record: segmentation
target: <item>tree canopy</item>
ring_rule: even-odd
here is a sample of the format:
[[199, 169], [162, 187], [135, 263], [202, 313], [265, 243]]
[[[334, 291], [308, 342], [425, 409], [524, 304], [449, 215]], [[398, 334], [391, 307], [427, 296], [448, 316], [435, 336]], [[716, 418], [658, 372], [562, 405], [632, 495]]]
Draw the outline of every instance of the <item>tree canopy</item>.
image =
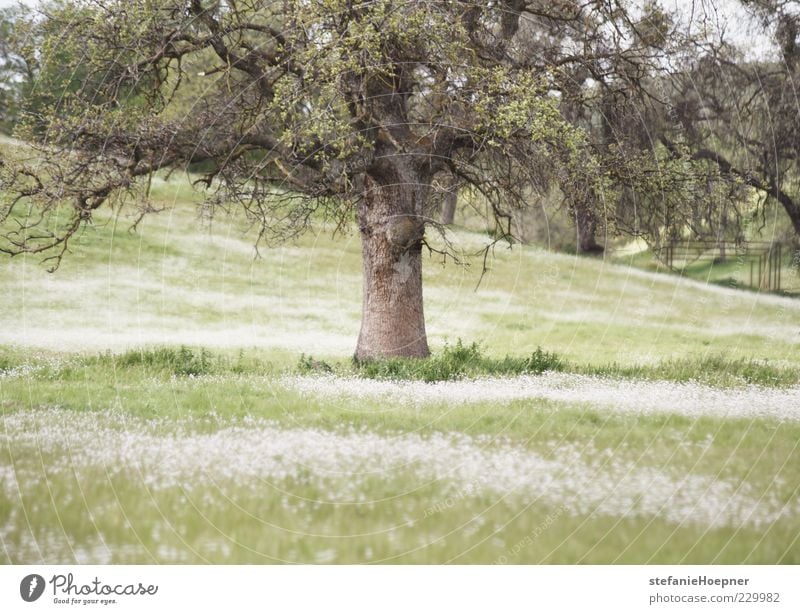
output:
[[[797, 117], [800, 112], [797, 87], [800, 77], [800, 3], [793, 1], [769, 0], [747, 0], [742, 2], [756, 20], [769, 45], [756, 54], [740, 48], [723, 39], [710, 48], [709, 52], [672, 77], [669, 86], [675, 119], [680, 129], [663, 131], [659, 139], [672, 151], [676, 151], [678, 140], [685, 146], [691, 159], [710, 163], [731, 182], [746, 186], [775, 201], [784, 209], [795, 231], [795, 241], [800, 235], [800, 124]], [[733, 200], [733, 215], [741, 216]]]

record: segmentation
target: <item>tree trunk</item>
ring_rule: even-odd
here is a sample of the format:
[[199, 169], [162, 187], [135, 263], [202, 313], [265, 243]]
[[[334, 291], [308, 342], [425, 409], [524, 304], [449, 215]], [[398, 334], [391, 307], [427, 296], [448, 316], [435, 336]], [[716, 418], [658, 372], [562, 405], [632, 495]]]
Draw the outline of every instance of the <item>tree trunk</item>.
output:
[[451, 175], [445, 184], [447, 190], [443, 196], [441, 214], [441, 223], [444, 225], [452, 225], [454, 222], [454, 217], [457, 204], [458, 186], [456, 179]]
[[424, 234], [423, 208], [431, 182], [408, 165], [397, 162], [392, 170], [365, 176], [364, 197], [359, 205], [358, 218], [362, 242], [363, 284], [362, 322], [355, 355], [356, 360], [365, 360], [387, 357], [425, 357], [429, 355], [423, 311], [421, 242]]
[[457, 192], [455, 188], [445, 194], [442, 203], [441, 223], [445, 225], [452, 225], [454, 222], [454, 218], [457, 202]]
[[717, 243], [719, 255], [713, 261], [714, 264], [721, 263], [725, 263], [727, 259], [725, 239], [728, 222], [727, 217], [727, 212], [724, 205], [720, 215], [719, 227], [717, 233]]
[[596, 215], [592, 207], [582, 203], [575, 203], [574, 208], [575, 221], [577, 237], [577, 252], [580, 254], [596, 254], [604, 252], [604, 247], [598, 244], [596, 240], [597, 224], [597, 220]]

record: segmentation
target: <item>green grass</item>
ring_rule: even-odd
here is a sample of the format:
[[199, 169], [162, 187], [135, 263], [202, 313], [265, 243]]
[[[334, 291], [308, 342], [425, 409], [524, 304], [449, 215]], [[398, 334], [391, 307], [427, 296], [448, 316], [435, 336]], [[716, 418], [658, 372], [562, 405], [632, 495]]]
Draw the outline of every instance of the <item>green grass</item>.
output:
[[[781, 271], [781, 290], [758, 289], [757, 268], [759, 264], [758, 254], [731, 254], [724, 260], [712, 258], [710, 252], [702, 259], [674, 262], [675, 270], [671, 270], [658, 260], [650, 249], [643, 249], [635, 254], [616, 257], [616, 261], [632, 265], [644, 270], [682, 276], [700, 282], [743, 291], [772, 294], [796, 298], [800, 295], [800, 270], [797, 266], [791, 248], [786, 244], [782, 250]], [[751, 280], [751, 267], [754, 276]]]
[[251, 374], [264, 373], [269, 369], [269, 365], [256, 357], [246, 356], [242, 350], [234, 357], [214, 353], [205, 348], [193, 349], [186, 346], [175, 348], [166, 347], [146, 348], [132, 350], [116, 355], [110, 352], [71, 361], [74, 367], [62, 367], [62, 375], [64, 368], [72, 368], [91, 367], [95, 365], [113, 367], [116, 371], [128, 369], [139, 371], [148, 376], [168, 375], [175, 376], [198, 376], [216, 374]]
[[772, 364], [768, 361], [751, 359], [729, 359], [721, 355], [706, 355], [695, 358], [667, 359], [653, 365], [590, 365], [569, 363], [556, 353], [537, 348], [530, 356], [494, 358], [487, 355], [477, 343], [465, 344], [459, 339], [454, 346], [448, 344], [425, 360], [396, 358], [361, 361], [347, 360], [317, 360], [302, 353], [293, 368], [284, 362], [281, 368], [257, 353], [241, 350], [235, 354], [215, 352], [206, 348], [191, 348], [186, 346], [143, 348], [115, 354], [108, 351], [100, 354], [56, 359], [49, 357], [30, 360], [8, 349], [0, 348], [0, 373], [22, 368], [35, 371], [38, 377], [66, 380], [84, 376], [94, 368], [111, 369], [116, 376], [127, 372], [145, 377], [225, 375], [263, 375], [296, 372], [302, 374], [334, 374], [347, 377], [431, 382], [483, 377], [496, 377], [533, 374], [554, 371], [609, 377], [699, 383], [722, 388], [751, 385], [773, 388], [785, 388], [800, 384], [800, 369]]
[[315, 361], [313, 357], [302, 355], [297, 367], [300, 373], [335, 372], [341, 375], [356, 375], [373, 379], [416, 380], [430, 382], [479, 377], [537, 374], [547, 371], [559, 371], [611, 377], [682, 382], [696, 382], [719, 387], [750, 385], [781, 388], [800, 384], [800, 369], [772, 364], [766, 360], [744, 359], [730, 359], [720, 355], [712, 355], [662, 360], [654, 365], [621, 365], [614, 363], [605, 365], [573, 364], [561, 358], [558, 354], [537, 348], [531, 355], [523, 357], [506, 356], [500, 359], [487, 356], [476, 342], [466, 345], [459, 339], [454, 346], [446, 344], [440, 352], [435, 352], [426, 360], [397, 358], [370, 360], [356, 363]]
[[562, 370], [562, 361], [555, 353], [545, 352], [540, 347], [527, 357], [513, 357], [508, 355], [501, 359], [486, 357], [476, 342], [465, 346], [460, 338], [454, 346], [446, 344], [440, 352], [435, 353], [426, 360], [397, 358], [360, 361], [355, 364], [356, 373], [365, 377], [428, 381], [444, 381], [467, 377], [512, 375], [541, 373], [547, 370]]
[[[128, 349], [156, 345], [215, 347], [233, 352], [252, 347], [312, 355], [319, 360], [347, 359], [354, 350], [360, 320], [360, 246], [356, 232], [334, 238], [332, 229], [323, 227], [289, 244], [261, 251], [261, 258], [254, 258], [255, 231], [241, 215], [220, 216], [209, 225], [201, 221], [191, 203], [199, 198], [183, 181], [154, 183], [154, 198], [163, 211], [145, 218], [135, 233], [128, 231], [134, 215], [124, 207], [118, 216], [99, 217], [95, 224], [85, 229], [55, 274], [48, 275], [36, 256], [2, 261], [0, 282], [18, 290], [0, 314], [0, 343], [63, 353]], [[436, 351], [459, 338], [479, 343], [489, 357], [528, 356], [540, 346], [575, 364], [632, 366], [702, 354], [721, 354], [732, 359], [763, 359], [800, 366], [795, 324], [800, 308], [768, 303], [758, 294], [723, 290], [713, 286], [684, 289], [672, 275], [643, 276], [612, 263], [550, 253], [526, 246], [498, 247], [488, 262], [490, 270], [481, 281], [479, 260], [467, 267], [441, 266], [436, 258], [424, 259], [426, 326], [431, 347]], [[453, 240], [466, 253], [474, 253], [486, 240], [479, 234], [456, 230]]]
[[663, 360], [655, 365], [642, 365], [624, 366], [616, 364], [601, 366], [589, 366], [577, 367], [575, 371], [595, 375], [640, 379], [686, 382], [692, 381], [719, 387], [730, 387], [744, 384], [768, 387], [785, 387], [794, 386], [800, 383], [800, 369], [772, 364], [768, 361], [742, 358], [729, 359], [721, 355], [708, 355], [695, 358], [669, 359]]
[[[800, 534], [800, 519], [790, 517], [758, 530], [751, 528], [705, 530], [695, 526], [673, 526], [658, 518], [573, 517], [547, 505], [519, 506], [512, 497], [451, 496], [435, 485], [422, 485], [411, 475], [373, 483], [363, 504], [339, 505], [319, 503], [325, 497], [303, 482], [266, 482], [254, 490], [201, 481], [158, 492], [148, 490], [135, 468], [117, 468], [109, 474], [83, 475], [66, 482], [47, 480], [48, 457], [12, 442], [0, 452], [0, 464], [42, 474], [41, 480], [24, 484], [19, 497], [0, 496], [0, 526], [14, 518], [24, 509], [30, 523], [4, 537], [6, 548], [24, 554], [6, 558], [6, 563], [37, 559], [30, 546], [31, 535], [45, 546], [51, 561], [68, 562], [97, 547], [98, 535], [110, 545], [116, 563], [314, 561], [329, 555], [338, 562], [496, 562], [621, 562], [800, 562], [792, 545]], [[531, 400], [501, 404], [426, 405], [424, 410], [386, 399], [378, 411], [367, 411], [358, 400], [309, 398], [279, 386], [273, 375], [235, 375], [229, 371], [199, 377], [170, 375], [177, 353], [154, 352], [145, 361], [122, 357], [87, 360], [81, 367], [0, 379], [0, 405], [4, 417], [22, 410], [59, 406], [70, 412], [99, 412], [111, 407], [131, 420], [158, 420], [167, 433], [172, 422], [209, 430], [250, 417], [266, 419], [286, 428], [361, 429], [387, 434], [452, 432], [506, 439], [546, 457], [557, 452], [553, 444], [587, 447], [645, 467], [716, 476], [789, 501], [798, 496], [800, 425], [790, 422], [681, 417], [672, 415], [634, 416], [619, 415], [590, 406]]]
[[[797, 524], [782, 521], [760, 530], [727, 528], [708, 531], [690, 527], [677, 528], [657, 519], [638, 521], [568, 516], [545, 506], [518, 507], [514, 502], [477, 497], [448, 503], [435, 488], [421, 488], [412, 481], [399, 479], [392, 484], [397, 489], [414, 488], [416, 496], [398, 499], [377, 482], [374, 487], [375, 502], [349, 505], [316, 504], [322, 494], [299, 483], [287, 483], [273, 486], [291, 493], [291, 504], [283, 504], [278, 493], [269, 488], [262, 491], [223, 489], [229, 505], [209, 505], [209, 501], [221, 499], [219, 486], [198, 486], [155, 495], [124, 475], [110, 478], [100, 474], [78, 481], [54, 484], [49, 493], [44, 487], [26, 492], [25, 505], [40, 542], [56, 544], [54, 560], [68, 563], [101, 550], [98, 536], [113, 546], [106, 562], [121, 564], [162, 563], [375, 563], [628, 563], [798, 563], [796, 550], [791, 548], [797, 534]], [[7, 547], [25, 550], [24, 539], [7, 542]], [[58, 508], [41, 504], [40, 496], [59, 502]], [[90, 520], [86, 508], [106, 510]], [[73, 492], [83, 492], [84, 499], [69, 497]], [[54, 527], [48, 535], [42, 528]]]
[[566, 404], [543, 400], [516, 401], [495, 406], [482, 402], [453, 405], [426, 404], [424, 412], [401, 401], [384, 400], [381, 412], [365, 412], [359, 399], [338, 399], [334, 402], [321, 398], [304, 396], [281, 385], [279, 377], [297, 372], [292, 366], [275, 366], [251, 357], [243, 357], [249, 366], [240, 372], [238, 364], [219, 356], [205, 354], [213, 369], [206, 375], [178, 375], [173, 371], [175, 354], [160, 350], [147, 354], [154, 358], [141, 361], [133, 358], [138, 352], [48, 363], [23, 374], [0, 379], [0, 402], [5, 413], [56, 406], [75, 412], [87, 412], [119, 409], [134, 418], [146, 420], [160, 418], [177, 421], [213, 417], [236, 420], [249, 416], [310, 428], [336, 428], [350, 425], [388, 432], [440, 432], [461, 431], [473, 434], [506, 435], [522, 443], [536, 437], [542, 443], [568, 435], [576, 441], [591, 439], [613, 449], [625, 438], [636, 437], [635, 433], [640, 425], [643, 433], [656, 432], [666, 428], [678, 434], [697, 429], [699, 439], [720, 430], [735, 434], [744, 424], [770, 438], [776, 427], [800, 435], [800, 425], [731, 419], [697, 418], [666, 414], [647, 416], [620, 415], [586, 404]]
[[[0, 432], [11, 414], [61, 407], [69, 415], [102, 416], [109, 412], [177, 434], [188, 425], [210, 431], [258, 417], [283, 428], [374, 432], [384, 435], [454, 433], [509, 442], [547, 458], [565, 444], [601, 459], [613, 457], [638, 468], [714, 477], [781, 501], [795, 501], [800, 490], [800, 426], [790, 421], [617, 414], [601, 406], [539, 400], [416, 405], [388, 397], [375, 401], [302, 395], [280, 383], [298, 374], [434, 381], [543, 372], [548, 370], [624, 378], [699, 381], [728, 391], [750, 383], [770, 389], [796, 386], [800, 381], [800, 302], [646, 273], [606, 261], [555, 254], [527, 246], [495, 249], [480, 285], [480, 261], [468, 267], [441, 266], [434, 257], [424, 262], [426, 324], [433, 353], [432, 359], [352, 362], [361, 308], [358, 232], [336, 237], [325, 225], [288, 245], [253, 251], [255, 231], [239, 213], [202, 223], [194, 207], [200, 196], [182, 179], [153, 184], [152, 199], [165, 210], [145, 219], [135, 233], [129, 231], [133, 210], [125, 208], [85, 229], [55, 275], [48, 275], [35, 257], [0, 261], [0, 284], [9, 289], [0, 300]], [[37, 478], [14, 490], [0, 489], [0, 562], [39, 563], [38, 544], [47, 562], [102, 560], [97, 544], [107, 543], [114, 563], [323, 561], [350, 562], [697, 562], [798, 562], [800, 519], [792, 515], [767, 526], [711, 528], [671, 524], [659, 517], [635, 518], [565, 514], [555, 507], [477, 494], [456, 497], [401, 470], [392, 480], [371, 483], [360, 504], [320, 504], [321, 493], [303, 479], [236, 487], [200, 479], [158, 492], [149, 490], [135, 467], [117, 467], [60, 481], [49, 479], [62, 461], [13, 439], [0, 447], [0, 470], [25, 471]], [[465, 253], [475, 253], [486, 241], [481, 234], [458, 229], [452, 238]]]

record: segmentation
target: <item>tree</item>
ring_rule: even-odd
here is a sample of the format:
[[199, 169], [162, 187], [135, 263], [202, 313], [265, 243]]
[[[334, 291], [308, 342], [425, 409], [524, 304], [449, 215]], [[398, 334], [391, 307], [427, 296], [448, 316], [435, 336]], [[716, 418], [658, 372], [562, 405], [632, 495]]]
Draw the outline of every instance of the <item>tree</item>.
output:
[[458, 183], [452, 175], [448, 173], [444, 173], [435, 179], [435, 186], [439, 195], [436, 211], [439, 215], [442, 225], [453, 225], [458, 199]]
[[0, 132], [10, 133], [17, 120], [25, 77], [29, 75], [24, 61], [13, 51], [11, 42], [15, 34], [15, 27], [18, 11], [11, 8], [0, 9]]
[[[35, 166], [8, 162], [1, 169], [4, 221], [15, 223], [0, 248], [9, 254], [53, 251], [56, 266], [72, 237], [114, 194], [137, 189], [143, 178], [160, 169], [202, 164], [206, 171], [200, 182], [208, 189], [212, 203], [238, 203], [261, 224], [260, 242], [295, 236], [321, 215], [343, 227], [354, 217], [362, 240], [363, 278], [362, 324], [355, 353], [357, 360], [388, 356], [425, 357], [428, 353], [422, 297], [422, 256], [426, 226], [437, 226], [424, 215], [435, 175], [444, 172], [480, 193], [489, 203], [500, 237], [511, 235], [509, 207], [522, 206], [521, 190], [547, 175], [586, 192], [603, 187], [584, 133], [562, 119], [553, 86], [560, 69], [588, 61], [581, 48], [556, 61], [520, 53], [520, 30], [532, 20], [575, 25], [593, 23], [593, 36], [608, 38], [603, 55], [590, 62], [599, 71], [610, 54], [637, 52], [612, 43], [637, 26], [620, 2], [559, 2], [512, 0], [482, 4], [455, 1], [253, 0], [80, 0], [63, 4], [29, 26], [40, 33], [43, 49], [58, 50], [58, 67], [65, 74], [81, 76], [78, 88], [66, 88], [47, 110]], [[194, 94], [190, 103], [183, 93], [189, 87]], [[67, 218], [47, 215], [68, 210]]]
[[[785, 211], [795, 231], [796, 240], [800, 239], [800, 124], [798, 114], [797, 86], [800, 80], [800, 2], [793, 0], [741, 0], [742, 4], [758, 19], [772, 42], [772, 49], [762, 50], [761, 57], [745, 56], [734, 41], [723, 39], [712, 45], [689, 66], [673, 75], [671, 96], [677, 127], [662, 132], [660, 141], [673, 152], [683, 145], [692, 159], [713, 165], [730, 183], [749, 187], [778, 203]], [[722, 208], [717, 213], [727, 220], [727, 209]], [[734, 209], [733, 216], [739, 217], [739, 211]]]
[[49, 0], [40, 6], [41, 16], [35, 16], [31, 9], [23, 5], [0, 10], [0, 124], [5, 132], [11, 133], [22, 118], [27, 118], [29, 132], [40, 137], [48, 126], [47, 116], [65, 95], [69, 95], [81, 88], [88, 89], [91, 83], [87, 79], [86, 67], [68, 55], [76, 51], [60, 45], [62, 21], [50, 17], [64, 11], [61, 0]]
[[607, 188], [620, 185], [619, 164], [629, 166], [610, 150], [615, 147], [622, 146], [648, 152], [653, 148], [651, 143], [641, 141], [637, 133], [631, 141], [630, 125], [614, 123], [618, 116], [609, 108], [619, 104], [645, 106], [652, 98], [649, 87], [654, 76], [663, 73], [664, 61], [682, 42], [683, 37], [670, 16], [657, 2], [647, 1], [630, 13], [614, 2], [610, 7], [617, 12], [585, 11], [576, 19], [564, 19], [564, 15], [534, 11], [515, 37], [513, 54], [517, 62], [551, 74], [551, 88], [559, 93], [561, 115], [586, 135], [586, 143], [599, 167], [590, 163], [593, 169], [606, 175], [612, 183], [599, 184], [578, 173], [560, 173], [549, 183], [555, 183], [564, 197], [576, 231], [576, 252], [581, 253], [602, 253], [605, 247], [596, 238], [601, 231], [613, 230], [613, 196]]

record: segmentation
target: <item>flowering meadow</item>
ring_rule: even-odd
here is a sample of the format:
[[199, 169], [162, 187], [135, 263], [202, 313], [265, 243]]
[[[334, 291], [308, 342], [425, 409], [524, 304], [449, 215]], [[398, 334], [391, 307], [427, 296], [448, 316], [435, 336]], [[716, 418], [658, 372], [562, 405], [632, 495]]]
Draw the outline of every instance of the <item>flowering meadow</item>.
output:
[[[358, 332], [361, 301], [358, 233], [335, 233], [328, 227], [293, 243], [253, 250], [253, 231], [242, 217], [198, 218], [197, 197], [186, 182], [155, 180], [152, 193], [163, 211], [146, 219], [134, 234], [126, 208], [83, 232], [55, 274], [33, 257], [3, 260], [0, 320], [0, 560], [7, 563], [201, 563], [338, 562], [491, 563], [800, 563], [800, 299], [725, 288], [628, 267], [623, 258], [587, 259], [521, 246], [495, 248], [482, 280], [480, 260], [467, 267], [425, 258], [425, 310], [434, 353], [459, 339], [477, 343], [487, 357], [526, 356], [541, 346], [563, 358], [564, 367], [539, 373], [471, 374], [438, 382], [367, 376], [349, 362]], [[453, 242], [468, 255], [487, 241], [483, 234], [456, 228]]]

